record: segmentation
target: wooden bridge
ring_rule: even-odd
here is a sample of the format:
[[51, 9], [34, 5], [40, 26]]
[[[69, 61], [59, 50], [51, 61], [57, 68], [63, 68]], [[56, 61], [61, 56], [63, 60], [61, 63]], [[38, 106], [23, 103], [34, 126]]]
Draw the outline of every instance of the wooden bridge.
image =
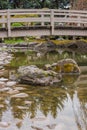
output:
[[0, 10], [0, 38], [11, 37], [18, 37], [31, 36], [35, 36], [52, 35], [57, 35], [64, 36], [62, 35], [77, 36], [87, 36], [87, 11], [67, 10], [63, 10], [45, 9], [19, 9], [13, 10], [7, 9], [9, 10]]

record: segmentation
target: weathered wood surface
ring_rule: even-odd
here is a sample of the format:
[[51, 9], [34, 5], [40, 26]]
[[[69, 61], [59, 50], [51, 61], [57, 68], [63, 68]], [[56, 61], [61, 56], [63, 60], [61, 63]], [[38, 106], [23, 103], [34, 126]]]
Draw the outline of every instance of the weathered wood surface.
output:
[[[82, 36], [87, 36], [87, 11], [67, 10], [63, 10], [45, 9], [47, 10], [41, 9], [18, 9], [14, 10], [7, 9], [9, 10], [0, 10], [0, 36], [1, 38], [8, 37], [28, 36], [33, 36], [50, 35], [65, 35]], [[23, 23], [23, 26], [21, 27], [13, 27], [12, 24], [14, 23]]]

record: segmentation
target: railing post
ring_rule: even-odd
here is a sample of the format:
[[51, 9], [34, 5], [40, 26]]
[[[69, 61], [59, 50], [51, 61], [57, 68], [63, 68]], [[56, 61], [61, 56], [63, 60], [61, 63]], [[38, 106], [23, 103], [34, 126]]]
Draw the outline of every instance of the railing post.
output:
[[[5, 23], [2, 23], [2, 27], [5, 28]], [[2, 17], [3, 21], [5, 17], [3, 14]]]
[[11, 30], [10, 17], [10, 10], [8, 8], [7, 13], [7, 25], [8, 33], [8, 37], [11, 37]]
[[41, 14], [41, 20], [42, 18], [41, 26], [44, 26], [44, 21], [43, 23], [44, 18], [44, 14]]
[[50, 13], [50, 17], [51, 29], [51, 35], [55, 34], [54, 33], [54, 10], [51, 9]]
[[[78, 20], [80, 23], [81, 18], [80, 20], [80, 16], [78, 16]], [[76, 25], [80, 27], [82, 25], [79, 23]]]

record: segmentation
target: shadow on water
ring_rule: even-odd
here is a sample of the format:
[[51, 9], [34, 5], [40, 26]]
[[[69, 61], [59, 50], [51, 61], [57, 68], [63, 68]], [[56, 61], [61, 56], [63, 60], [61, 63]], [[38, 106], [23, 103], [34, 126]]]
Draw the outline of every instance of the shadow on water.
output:
[[[86, 130], [87, 126], [87, 97], [87, 74], [82, 74], [78, 77], [75, 75], [63, 75], [63, 81], [59, 84], [56, 86], [45, 86], [47, 87], [39, 86], [34, 86], [18, 84], [7, 91], [0, 91], [0, 121], [5, 122], [10, 122], [10, 124], [7, 128], [6, 130], [35, 130], [51, 130], [49, 129], [56, 130], [79, 130]], [[49, 54], [46, 56], [41, 57], [37, 58], [35, 53], [32, 54], [27, 52], [26, 54], [24, 53], [17, 53], [14, 55], [15, 57], [13, 61], [7, 67], [6, 65], [7, 71], [7, 76], [9, 76], [10, 72], [13, 71], [16, 73], [17, 69], [20, 65], [28, 65], [35, 64], [40, 67], [42, 67], [47, 63], [53, 63], [63, 58], [71, 58], [73, 54], [65, 52], [60, 55], [59, 55], [55, 53], [53, 54], [55, 55]], [[75, 57], [78, 63], [83, 63], [83, 61], [85, 61], [84, 65], [87, 65], [87, 55], [78, 55]], [[3, 130], [4, 128], [0, 126], [0, 130]]]

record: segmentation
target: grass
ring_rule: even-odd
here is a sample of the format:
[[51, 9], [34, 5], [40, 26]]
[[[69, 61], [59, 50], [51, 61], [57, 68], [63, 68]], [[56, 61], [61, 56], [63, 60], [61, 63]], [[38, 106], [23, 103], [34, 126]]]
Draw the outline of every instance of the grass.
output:
[[10, 39], [6, 39], [3, 41], [7, 44], [11, 44], [22, 43], [24, 42], [24, 39], [22, 38], [8, 38]]
[[[46, 43], [47, 42], [45, 38], [39, 39], [38, 37], [38, 39], [34, 37], [26, 37], [24, 38], [9, 38], [4, 40], [4, 41], [6, 44], [10, 44], [23, 43], [28, 43], [32, 42], [41, 43]], [[57, 45], [62, 44], [68, 44], [72, 42], [76, 42], [77, 40], [70, 40], [65, 39], [63, 40], [49, 40], [51, 41], [55, 44]], [[79, 40], [78, 41], [81, 41], [87, 43], [87, 39], [81, 39]]]
[[10, 44], [23, 43], [35, 42], [40, 43], [42, 42], [43, 43], [47, 41], [44, 39], [36, 39], [35, 37], [31, 37], [27, 38], [28, 37], [24, 38], [12, 38], [6, 39], [3, 41], [7, 44]]
[[24, 24], [20, 23], [15, 22], [17, 23], [12, 23], [12, 27], [22, 27], [23, 25]]

